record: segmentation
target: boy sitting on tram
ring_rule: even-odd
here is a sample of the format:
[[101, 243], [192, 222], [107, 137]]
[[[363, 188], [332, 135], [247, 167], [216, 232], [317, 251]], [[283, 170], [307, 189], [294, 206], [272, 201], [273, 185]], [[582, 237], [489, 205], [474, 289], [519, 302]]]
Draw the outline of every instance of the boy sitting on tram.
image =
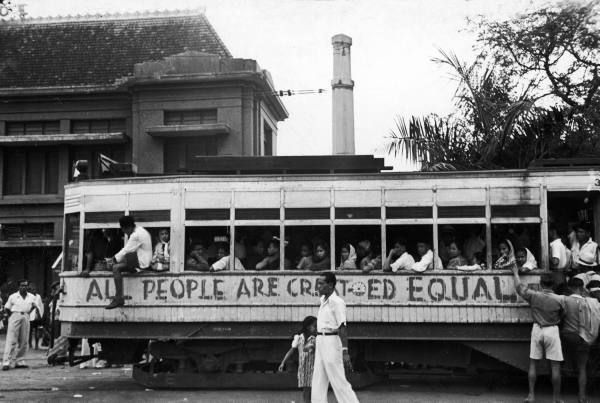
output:
[[388, 256], [385, 260], [383, 266], [383, 272], [396, 272], [399, 270], [410, 270], [415, 263], [414, 258], [407, 251], [407, 242], [403, 239], [399, 239], [394, 242], [394, 247], [390, 251]]

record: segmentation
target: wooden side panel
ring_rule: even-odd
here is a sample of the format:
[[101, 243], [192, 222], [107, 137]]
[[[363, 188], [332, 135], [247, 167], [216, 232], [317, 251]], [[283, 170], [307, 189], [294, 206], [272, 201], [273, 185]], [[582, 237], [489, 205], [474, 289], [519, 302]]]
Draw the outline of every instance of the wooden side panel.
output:
[[538, 187], [492, 187], [490, 190], [490, 201], [492, 205], [508, 205], [531, 204], [539, 204], [541, 199], [540, 188]]
[[311, 190], [297, 191], [285, 190], [285, 207], [293, 208], [308, 207], [330, 207], [330, 190]]
[[433, 202], [433, 195], [431, 189], [408, 189], [404, 190], [385, 190], [385, 205], [390, 207], [395, 206], [399, 207], [408, 206], [431, 206]]
[[281, 198], [280, 191], [238, 191], [235, 196], [235, 206], [238, 208], [280, 208]]
[[137, 193], [129, 195], [128, 205], [128, 209], [133, 211], [140, 210], [165, 210], [170, 209], [172, 200], [172, 196], [170, 192], [163, 192], [159, 193]]
[[344, 207], [379, 207], [381, 204], [381, 190], [364, 190], [335, 190], [335, 206]]
[[124, 212], [127, 208], [127, 194], [110, 194], [108, 195], [87, 195], [83, 196], [83, 203], [85, 211], [91, 211], [89, 212], [100, 211], [106, 211], [109, 205], [111, 211], [122, 211]]
[[185, 197], [184, 206], [186, 209], [203, 208], [227, 208], [230, 206], [231, 196], [231, 191], [225, 191], [218, 192], [210, 191], [205, 191], [201, 192], [195, 191], [187, 191], [184, 193]]
[[437, 201], [438, 205], [442, 206], [471, 205], [469, 206], [484, 205], [486, 199], [485, 192], [485, 188], [458, 189], [438, 188], [437, 193]]

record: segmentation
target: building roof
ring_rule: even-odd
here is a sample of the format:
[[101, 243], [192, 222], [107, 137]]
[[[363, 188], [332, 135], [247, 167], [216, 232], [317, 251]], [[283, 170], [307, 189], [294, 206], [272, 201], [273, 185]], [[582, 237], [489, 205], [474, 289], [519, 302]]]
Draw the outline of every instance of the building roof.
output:
[[189, 51], [197, 51], [225, 57], [232, 56], [203, 13], [184, 11], [180, 12], [73, 17], [16, 21], [0, 21], [0, 88], [33, 88], [56, 87], [109, 86], [119, 79], [133, 74], [134, 64], [154, 60], [161, 60], [167, 56]]

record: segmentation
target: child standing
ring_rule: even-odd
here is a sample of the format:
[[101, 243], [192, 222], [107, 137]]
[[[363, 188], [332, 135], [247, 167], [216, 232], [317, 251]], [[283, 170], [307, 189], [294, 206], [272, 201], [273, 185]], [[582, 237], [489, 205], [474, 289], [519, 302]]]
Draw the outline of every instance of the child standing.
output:
[[284, 357], [279, 367], [280, 372], [284, 371], [286, 362], [291, 356], [296, 348], [299, 354], [298, 375], [298, 387], [303, 389], [303, 399], [305, 403], [311, 403], [311, 387], [315, 356], [315, 348], [317, 325], [317, 318], [313, 316], [307, 316], [303, 321], [300, 333], [295, 335], [291, 347]]

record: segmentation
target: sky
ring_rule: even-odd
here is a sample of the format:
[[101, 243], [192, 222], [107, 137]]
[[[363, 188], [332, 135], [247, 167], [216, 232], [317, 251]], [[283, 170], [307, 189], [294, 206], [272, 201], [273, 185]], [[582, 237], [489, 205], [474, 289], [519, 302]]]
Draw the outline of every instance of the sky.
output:
[[[234, 57], [254, 59], [271, 73], [276, 89], [291, 90], [326, 89], [325, 93], [282, 97], [290, 116], [278, 128], [277, 146], [279, 155], [322, 155], [331, 153], [331, 120], [332, 36], [341, 32], [352, 37], [352, 77], [355, 83], [354, 94], [356, 153], [385, 156], [384, 146], [397, 116], [407, 117], [432, 113], [445, 114], [452, 111], [455, 85], [448, 71], [431, 60], [439, 55], [439, 49], [456, 53], [461, 59], [470, 60], [474, 55], [475, 34], [468, 29], [467, 19], [481, 15], [493, 19], [505, 19], [544, 4], [541, 0], [223, 0], [95, 0], [13, 0], [13, 3], [26, 3], [26, 10], [31, 17], [141, 11], [145, 10], [204, 9], [207, 17]], [[387, 156], [386, 163], [403, 170], [412, 168], [405, 161]]]

